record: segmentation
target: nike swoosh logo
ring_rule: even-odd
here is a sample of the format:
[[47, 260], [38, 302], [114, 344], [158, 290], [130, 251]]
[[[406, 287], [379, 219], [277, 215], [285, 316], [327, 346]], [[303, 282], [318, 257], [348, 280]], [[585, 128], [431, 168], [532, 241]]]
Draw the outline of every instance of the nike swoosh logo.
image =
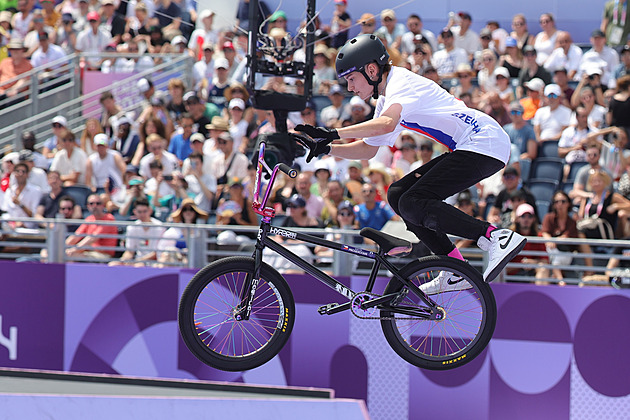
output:
[[511, 233], [507, 240], [504, 244], [500, 244], [500, 248], [502, 249], [505, 249], [509, 244], [514, 234], [514, 232], [511, 232]]
[[452, 281], [450, 277], [447, 281], [447, 284], [452, 285], [456, 284], [464, 280], [464, 278], [463, 277], [459, 277], [457, 280], [453, 281]]

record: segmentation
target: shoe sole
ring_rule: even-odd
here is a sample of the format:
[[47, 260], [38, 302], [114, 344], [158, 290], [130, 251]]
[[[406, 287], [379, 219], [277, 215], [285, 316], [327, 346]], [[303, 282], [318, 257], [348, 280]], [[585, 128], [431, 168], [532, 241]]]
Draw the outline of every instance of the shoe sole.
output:
[[525, 246], [527, 242], [527, 238], [523, 238], [521, 242], [507, 254], [487, 276], [488, 277], [484, 276], [484, 281], [488, 283], [494, 280], [511, 260], [520, 253], [520, 252]]

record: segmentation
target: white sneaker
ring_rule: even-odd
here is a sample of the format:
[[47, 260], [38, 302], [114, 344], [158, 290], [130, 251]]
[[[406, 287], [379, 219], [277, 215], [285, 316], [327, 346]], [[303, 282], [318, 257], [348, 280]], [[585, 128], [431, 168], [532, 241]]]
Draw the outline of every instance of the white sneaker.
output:
[[497, 229], [491, 232], [490, 240], [483, 236], [478, 240], [478, 246], [483, 250], [489, 252], [489, 260], [488, 265], [484, 273], [484, 280], [487, 282], [494, 280], [510, 261], [523, 249], [527, 241], [525, 237], [508, 229]]
[[421, 290], [428, 295], [433, 295], [439, 293], [458, 291], [471, 288], [471, 285], [461, 277], [446, 271], [441, 271], [433, 280], [419, 286]]

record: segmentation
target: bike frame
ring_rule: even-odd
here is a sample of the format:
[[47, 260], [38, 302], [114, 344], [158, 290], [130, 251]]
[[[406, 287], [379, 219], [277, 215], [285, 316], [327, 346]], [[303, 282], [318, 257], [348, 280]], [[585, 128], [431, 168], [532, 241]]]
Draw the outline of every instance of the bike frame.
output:
[[[326, 313], [330, 314], [349, 309], [353, 298], [358, 293], [324, 272], [269, 237], [269, 235], [278, 235], [285, 238], [321, 246], [334, 250], [354, 254], [374, 261], [364, 292], [371, 293], [379, 270], [382, 264], [391, 272], [393, 276], [422, 299], [427, 306], [425, 310], [401, 306], [392, 307], [388, 305], [400, 297], [400, 292], [379, 297], [362, 303], [361, 307], [365, 309], [379, 305], [387, 305], [389, 310], [428, 319], [432, 319], [440, 314], [434, 301], [428, 297], [414, 284], [399, 274], [399, 270], [388, 260], [382, 250], [377, 253], [372, 251], [334, 242], [301, 232], [297, 232], [286, 228], [271, 226], [271, 220], [275, 215], [275, 209], [265, 206], [279, 169], [291, 177], [295, 177], [298, 172], [284, 164], [278, 163], [272, 171], [264, 160], [265, 143], [261, 141], [259, 154], [253, 206], [255, 212], [263, 216], [258, 233], [255, 249], [253, 256], [255, 261], [253, 276], [246, 279], [241, 298], [242, 303], [238, 311], [242, 319], [248, 319], [251, 311], [251, 304], [260, 275], [264, 248], [269, 248], [294, 264], [347, 299], [349, 301], [332, 307]], [[261, 202], [262, 177], [264, 167], [271, 175], [269, 183]]]

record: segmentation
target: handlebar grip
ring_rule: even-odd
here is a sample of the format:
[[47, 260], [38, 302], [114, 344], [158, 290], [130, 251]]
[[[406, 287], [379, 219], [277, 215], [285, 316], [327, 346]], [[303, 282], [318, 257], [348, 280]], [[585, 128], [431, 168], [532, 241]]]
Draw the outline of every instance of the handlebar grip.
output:
[[283, 163], [279, 163], [278, 166], [280, 171], [284, 172], [286, 174], [291, 178], [295, 178], [298, 174], [298, 171]]

